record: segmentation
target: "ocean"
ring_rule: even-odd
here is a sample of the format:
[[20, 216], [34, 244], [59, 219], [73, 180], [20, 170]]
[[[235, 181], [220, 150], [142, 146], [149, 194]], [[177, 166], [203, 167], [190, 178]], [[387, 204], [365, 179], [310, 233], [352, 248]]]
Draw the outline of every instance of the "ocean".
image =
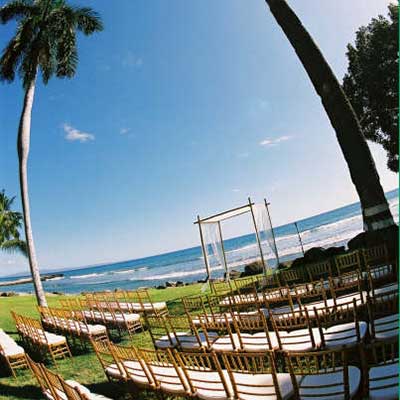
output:
[[[114, 263], [60, 271], [51, 271], [51, 273], [61, 272], [63, 276], [43, 282], [44, 288], [47, 292], [80, 293], [80, 292], [121, 289], [132, 289], [140, 287], [150, 287], [165, 284], [166, 281], [174, 281], [191, 282], [204, 279], [206, 276], [201, 247], [194, 247], [160, 255]], [[313, 247], [327, 247], [344, 245], [353, 237], [362, 231], [362, 221], [360, 203], [355, 203], [298, 221], [298, 226], [305, 251]], [[254, 233], [226, 240], [224, 244], [229, 267], [240, 272], [246, 264], [258, 259], [258, 249]], [[301, 255], [301, 249], [294, 223], [275, 227], [274, 229], [280, 261], [288, 261]], [[398, 207], [399, 203], [398, 190], [393, 190], [386, 194], [393, 215], [397, 224], [399, 220]], [[0, 286], [0, 291], [33, 292], [33, 284], [23, 284], [16, 286]], [[223, 269], [214, 262], [212, 266], [212, 279], [223, 275]], [[266, 243], [262, 243], [268, 264], [273, 265], [274, 261]], [[0, 282], [17, 279], [12, 277], [0, 278]]]

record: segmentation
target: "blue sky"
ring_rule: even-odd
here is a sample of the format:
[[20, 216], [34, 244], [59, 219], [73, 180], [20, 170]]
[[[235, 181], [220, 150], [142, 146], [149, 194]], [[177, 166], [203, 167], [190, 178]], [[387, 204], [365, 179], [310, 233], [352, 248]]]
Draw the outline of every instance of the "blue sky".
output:
[[[146, 256], [199, 244], [198, 233], [192, 222], [197, 214], [205, 215], [245, 203], [249, 194], [254, 200], [269, 199], [274, 223], [278, 225], [335, 208], [357, 200], [357, 196], [331, 126], [306, 74], [286, 38], [272, 17], [263, 0], [153, 1], [130, 1], [86, 0], [77, 3], [92, 6], [103, 16], [105, 31], [90, 38], [79, 36], [80, 63], [74, 80], [52, 80], [46, 88], [40, 83], [37, 88], [33, 113], [31, 152], [29, 168], [32, 220], [40, 265], [44, 268], [74, 267]], [[318, 44], [338, 77], [343, 77], [347, 64], [345, 56], [346, 44], [353, 40], [356, 29], [380, 13], [386, 14], [387, 0], [292, 1], [290, 3]], [[0, 88], [0, 185], [10, 196], [19, 194], [15, 142], [23, 94], [20, 81]], [[397, 176], [386, 169], [385, 153], [374, 145], [372, 149], [385, 191], [397, 187]], [[27, 263], [22, 257], [2, 254], [0, 258], [0, 274], [27, 271]], [[2, 49], [13, 33], [15, 25], [1, 26], [0, 44]], [[237, 224], [230, 228], [228, 235], [242, 234], [246, 227]]]

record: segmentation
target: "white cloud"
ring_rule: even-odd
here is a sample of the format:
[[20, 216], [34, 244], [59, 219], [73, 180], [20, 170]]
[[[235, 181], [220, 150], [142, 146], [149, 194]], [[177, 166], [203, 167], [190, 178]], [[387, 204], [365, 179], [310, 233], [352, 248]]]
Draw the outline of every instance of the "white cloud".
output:
[[80, 131], [66, 123], [62, 126], [66, 134], [65, 139], [69, 141], [80, 141], [81, 143], [89, 141], [95, 140], [95, 136], [93, 134]]
[[140, 57], [135, 55], [132, 51], [128, 51], [125, 55], [122, 60], [122, 64], [124, 67], [128, 67], [139, 68], [143, 65], [143, 59]]
[[275, 138], [269, 139], [267, 138], [260, 142], [260, 145], [270, 147], [275, 146], [282, 142], [290, 140], [293, 137], [285, 135]]
[[124, 135], [125, 134], [126, 134], [130, 132], [130, 128], [128, 128], [124, 127], [120, 129], [120, 134]]
[[236, 188], [231, 190], [235, 193], [241, 192], [240, 191], [240, 189], [239, 189]]

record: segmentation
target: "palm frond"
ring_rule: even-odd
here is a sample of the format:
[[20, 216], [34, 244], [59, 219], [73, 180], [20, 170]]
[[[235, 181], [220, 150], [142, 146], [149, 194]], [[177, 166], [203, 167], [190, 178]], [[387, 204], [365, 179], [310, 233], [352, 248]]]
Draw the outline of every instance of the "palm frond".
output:
[[2, 243], [0, 243], [0, 250], [5, 250], [3, 251], [11, 253], [18, 252], [26, 257], [27, 255], [27, 247], [26, 242], [23, 241], [18, 239], [11, 239], [13, 240], [6, 241]]
[[33, 3], [33, 1], [25, 0], [16, 0], [12, 1], [0, 8], [0, 21], [3, 25], [11, 20], [19, 20], [22, 18], [29, 17], [37, 14], [38, 9]]

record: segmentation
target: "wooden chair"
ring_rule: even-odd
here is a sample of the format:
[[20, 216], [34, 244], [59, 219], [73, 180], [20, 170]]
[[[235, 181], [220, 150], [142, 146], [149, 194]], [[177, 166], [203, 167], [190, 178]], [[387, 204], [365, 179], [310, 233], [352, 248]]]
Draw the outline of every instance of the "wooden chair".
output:
[[281, 270], [280, 273], [280, 280], [284, 286], [290, 286], [295, 284], [299, 284], [304, 282], [304, 278], [302, 270], [298, 269], [289, 269], [285, 270]]
[[142, 313], [146, 315], [151, 315], [162, 316], [168, 314], [168, 310], [167, 306], [165, 302], [153, 302], [150, 296], [147, 287], [142, 289], [137, 289], [133, 291], [126, 291], [126, 297], [127, 301], [131, 303], [132, 311]]
[[361, 380], [361, 373], [358, 367], [348, 364], [348, 355], [346, 350], [339, 350], [333, 351], [304, 352], [284, 352], [284, 359], [291, 376], [292, 383], [294, 390], [294, 399], [319, 399], [323, 400], [336, 399], [343, 399], [347, 400], [355, 398], [360, 395], [362, 385]]
[[322, 279], [322, 280], [326, 281], [330, 277], [332, 277], [331, 264], [329, 260], [325, 260], [327, 261], [324, 261], [308, 265], [307, 264], [305, 268], [308, 276], [309, 281], [314, 281]]
[[16, 377], [16, 370], [28, 367], [28, 363], [26, 358], [25, 351], [22, 347], [18, 346], [16, 342], [7, 334], [0, 328], [0, 356], [4, 361], [7, 366], [14, 377]]
[[362, 266], [360, 254], [361, 253], [357, 250], [341, 255], [335, 257], [335, 264], [338, 276], [345, 273], [357, 271], [362, 271]]
[[230, 281], [210, 281], [210, 286], [213, 294], [218, 295], [226, 295], [224, 294], [232, 293], [234, 290]]
[[314, 308], [318, 309], [323, 308], [328, 306], [328, 298], [325, 287], [327, 286], [321, 278], [319, 281], [312, 281], [308, 283], [294, 286], [291, 290], [295, 294], [296, 302], [296, 306], [294, 306], [294, 310], [303, 310], [307, 309], [309, 318], [314, 318]]
[[265, 276], [264, 274], [260, 275], [256, 275], [255, 280], [257, 287], [258, 290], [260, 291], [277, 288], [281, 286], [282, 286], [280, 281], [279, 278], [279, 274], [275, 273]]
[[175, 348], [177, 345], [177, 341], [175, 336], [172, 330], [170, 330], [165, 318], [166, 317], [154, 316], [146, 316], [146, 314], [144, 318], [146, 327], [148, 330], [153, 343], [154, 348], [158, 349]]
[[250, 276], [251, 277], [246, 277], [233, 280], [233, 287], [235, 291], [244, 294], [250, 292], [252, 293], [256, 291], [255, 281], [254, 277]]
[[229, 351], [233, 351], [240, 348], [239, 340], [237, 334], [232, 331], [231, 323], [225, 314], [217, 317], [209, 317], [199, 316], [198, 318], [207, 343], [207, 347], [217, 352]]
[[27, 359], [29, 367], [37, 381], [42, 392], [44, 396], [44, 398], [48, 399], [59, 400], [58, 394], [54, 392], [54, 390], [50, 384], [45, 373], [42, 365], [35, 362], [27, 355]]
[[233, 326], [238, 338], [240, 346], [239, 350], [246, 352], [259, 352], [278, 348], [278, 345], [275, 332], [269, 332], [266, 319], [264, 313], [259, 310], [256, 314], [250, 315], [238, 315], [233, 317]]
[[270, 314], [270, 318], [276, 337], [277, 345], [280, 350], [293, 351], [310, 351], [315, 350], [320, 347], [321, 342], [320, 333], [318, 327], [313, 327], [308, 316], [307, 310], [304, 311], [296, 311], [279, 313], [273, 312]]
[[394, 260], [390, 260], [388, 249], [386, 244], [381, 244], [376, 246], [365, 248], [361, 250], [362, 258], [364, 262], [364, 266], [372, 269], [384, 266], [391, 266]]
[[115, 381], [125, 381], [126, 377], [125, 370], [112, 351], [111, 348], [110, 342], [106, 341], [97, 342], [92, 340], [91, 343], [93, 348], [100, 363], [107, 378], [110, 382]]
[[367, 303], [370, 333], [372, 340], [385, 341], [399, 336], [399, 305], [398, 290], [379, 294], [374, 297], [369, 297]]
[[206, 336], [203, 332], [199, 332], [197, 326], [193, 323], [191, 318], [187, 316], [171, 316], [169, 315], [164, 317], [169, 330], [172, 334], [176, 341], [176, 348], [182, 351], [205, 351], [209, 349], [208, 342]]
[[332, 299], [334, 305], [338, 305], [344, 303], [348, 303], [351, 299], [356, 299], [357, 306], [363, 306], [365, 303], [367, 295], [367, 292], [363, 290], [363, 280], [361, 274], [358, 269], [357, 271], [349, 272], [333, 278], [329, 278], [329, 284], [330, 292]]
[[152, 376], [156, 389], [161, 392], [177, 396], [184, 396], [189, 395], [190, 391], [188, 384], [181, 369], [179, 367], [170, 349], [160, 350], [138, 349], [138, 353], [140, 357], [145, 363]]
[[277, 373], [274, 358], [274, 352], [267, 350], [262, 352], [250, 354], [244, 353], [226, 353], [222, 354], [223, 364], [227, 370], [233, 390], [235, 399], [240, 399], [265, 400], [286, 399], [291, 398], [294, 392], [289, 373]]
[[364, 321], [360, 321], [358, 317], [359, 312], [361, 314], [363, 310], [357, 307], [355, 298], [347, 303], [330, 306], [323, 309], [315, 310], [315, 313], [321, 339], [321, 348], [326, 349], [334, 349], [346, 347], [353, 347], [365, 341], [368, 329], [368, 324]]
[[288, 286], [285, 286], [275, 289], [264, 290], [262, 293], [263, 303], [265, 307], [269, 313], [273, 311], [278, 312], [290, 312], [294, 310], [293, 302], [290, 290]]
[[365, 346], [360, 346], [360, 352], [362, 356], [362, 361], [364, 377], [363, 397], [373, 400], [389, 399], [398, 400], [399, 388], [399, 355], [398, 338], [391, 338], [393, 339], [382, 341], [377, 341]]
[[226, 371], [223, 371], [215, 353], [192, 353], [176, 352], [175, 350], [174, 355], [181, 370], [183, 371], [185, 379], [188, 383], [189, 391], [189, 395], [192, 397], [206, 400], [207, 399], [211, 399], [228, 400], [234, 397], [231, 388], [231, 386]]
[[151, 374], [146, 365], [144, 361], [140, 356], [137, 351], [135, 347], [130, 347], [118, 345], [114, 344], [110, 342], [109, 344], [111, 352], [117, 360], [119, 365], [121, 365], [125, 373], [125, 378], [128, 382], [132, 382], [134, 385], [144, 389], [155, 389], [156, 385]]

